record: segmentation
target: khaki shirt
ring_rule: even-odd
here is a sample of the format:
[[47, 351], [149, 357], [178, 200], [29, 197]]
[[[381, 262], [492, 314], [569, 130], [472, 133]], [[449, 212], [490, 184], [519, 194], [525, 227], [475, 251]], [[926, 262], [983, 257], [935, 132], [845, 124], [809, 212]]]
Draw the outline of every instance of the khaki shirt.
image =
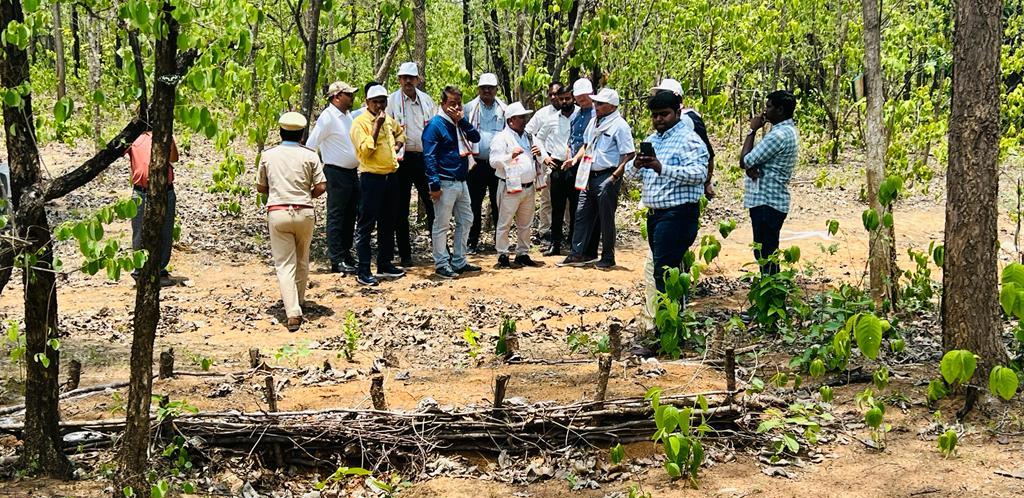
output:
[[322, 164], [316, 152], [295, 142], [285, 142], [263, 152], [259, 163], [257, 184], [269, 188], [267, 206], [284, 205], [298, 205], [313, 206], [312, 191], [314, 185], [326, 182]]

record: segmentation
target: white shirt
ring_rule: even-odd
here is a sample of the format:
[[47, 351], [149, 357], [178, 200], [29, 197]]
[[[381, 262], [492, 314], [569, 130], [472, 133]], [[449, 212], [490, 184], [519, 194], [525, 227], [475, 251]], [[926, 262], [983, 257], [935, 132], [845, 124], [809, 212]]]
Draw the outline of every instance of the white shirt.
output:
[[[526, 133], [520, 135], [507, 126], [504, 130], [495, 135], [491, 144], [490, 164], [495, 170], [498, 177], [505, 180], [509, 172], [518, 173], [521, 184], [533, 183], [537, 178], [537, 167], [530, 150], [530, 143]], [[524, 151], [514, 159], [512, 155], [515, 148], [520, 148]]]
[[596, 114], [589, 124], [584, 134], [584, 142], [587, 147], [586, 154], [593, 158], [592, 171], [600, 171], [612, 169], [617, 167], [621, 156], [635, 151], [631, 129], [626, 121], [616, 112], [599, 119]]
[[563, 161], [569, 158], [569, 142], [571, 127], [571, 116], [566, 116], [552, 106], [548, 105], [537, 111], [527, 124], [525, 131], [534, 137], [536, 143], [542, 152], [541, 160], [550, 157], [558, 161]]
[[319, 150], [322, 159], [325, 164], [337, 166], [346, 169], [355, 169], [358, 165], [354, 147], [351, 141], [350, 134], [352, 119], [350, 113], [342, 113], [334, 104], [329, 104], [319, 116], [313, 129], [306, 142], [306, 146], [314, 150]]
[[435, 103], [427, 94], [417, 89], [416, 92], [417, 96], [416, 100], [411, 99], [400, 89], [389, 96], [386, 112], [397, 121], [404, 128], [406, 136], [405, 151], [423, 152], [422, 135], [426, 123], [438, 112]]

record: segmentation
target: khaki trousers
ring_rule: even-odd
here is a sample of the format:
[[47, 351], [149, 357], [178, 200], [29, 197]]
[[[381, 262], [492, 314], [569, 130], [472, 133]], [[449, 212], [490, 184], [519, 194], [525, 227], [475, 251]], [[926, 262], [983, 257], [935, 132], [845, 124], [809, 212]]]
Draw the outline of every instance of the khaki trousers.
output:
[[499, 254], [510, 254], [510, 232], [513, 221], [516, 225], [517, 233], [516, 255], [527, 255], [530, 248], [530, 231], [536, 205], [536, 186], [532, 185], [516, 193], [508, 193], [505, 180], [499, 180], [498, 191], [498, 207], [499, 214], [497, 224], [497, 230], [495, 244], [496, 249]]
[[303, 302], [309, 273], [309, 250], [315, 223], [315, 214], [313, 208], [289, 209], [268, 212], [268, 221], [272, 254], [278, 279], [285, 311], [289, 318], [302, 316], [301, 306]]

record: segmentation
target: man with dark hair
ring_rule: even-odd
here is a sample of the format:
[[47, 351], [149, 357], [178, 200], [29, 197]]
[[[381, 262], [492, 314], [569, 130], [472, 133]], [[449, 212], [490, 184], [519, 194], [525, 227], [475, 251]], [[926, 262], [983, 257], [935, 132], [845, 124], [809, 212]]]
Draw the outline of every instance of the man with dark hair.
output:
[[549, 86], [549, 105], [538, 111], [527, 124], [525, 131], [534, 137], [537, 145], [541, 151], [540, 158], [544, 166], [548, 188], [541, 191], [540, 210], [538, 228], [543, 240], [545, 232], [549, 232], [547, 239], [551, 246], [544, 251], [545, 256], [560, 255], [564, 232], [569, 232], [565, 238], [571, 244], [578, 192], [573, 186], [576, 170], [571, 164], [567, 165], [565, 161], [571, 157], [570, 150], [571, 119], [577, 108], [574, 102], [571, 88], [563, 85], [559, 82], [552, 82]]
[[301, 113], [289, 112], [282, 115], [279, 120], [281, 144], [267, 150], [261, 155], [257, 175], [256, 190], [267, 195], [267, 216], [272, 254], [287, 319], [287, 329], [293, 332], [299, 329], [302, 322], [304, 298], [308, 280], [309, 249], [315, 222], [313, 199], [326, 192], [326, 179], [321, 161], [317, 153], [299, 144], [308, 122]]
[[505, 103], [496, 97], [498, 81], [494, 73], [482, 73], [478, 81], [478, 96], [465, 105], [464, 113], [472, 126], [481, 133], [481, 141], [474, 145], [473, 152], [474, 164], [469, 172], [467, 183], [470, 191], [473, 222], [469, 233], [468, 250], [471, 254], [478, 252], [480, 235], [483, 224], [483, 202], [485, 196], [489, 196], [490, 225], [496, 225], [498, 216], [498, 178], [490, 164], [490, 149], [493, 138], [505, 128]]
[[[709, 200], [713, 199], [715, 196], [712, 180], [714, 168], [715, 151], [709, 139], [705, 123], [701, 115], [694, 108], [684, 107], [681, 102], [680, 106], [682, 114], [690, 119], [693, 125], [693, 130], [701, 139], [705, 145], [709, 154], [707, 170], [707, 176], [704, 186], [704, 195]], [[682, 99], [683, 93], [681, 84], [675, 79], [667, 78], [662, 80], [660, 84], [652, 89], [653, 92], [668, 91], [673, 93]]]
[[642, 150], [635, 160], [631, 174], [642, 181], [642, 200], [647, 209], [647, 235], [653, 258], [653, 275], [657, 291], [665, 292], [664, 273], [671, 268], [679, 268], [683, 260], [683, 256], [695, 240], [698, 232], [699, 202], [707, 174], [708, 150], [693, 128], [692, 123], [680, 110], [680, 97], [671, 92], [659, 92], [648, 100], [654, 132], [645, 140], [653, 145], [653, 155], [645, 155]]
[[389, 96], [387, 107], [387, 113], [398, 122], [405, 132], [406, 140], [405, 146], [397, 153], [399, 163], [398, 178], [402, 194], [396, 214], [395, 237], [402, 267], [411, 267], [414, 263], [411, 250], [409, 215], [411, 198], [407, 195], [412, 187], [416, 188], [420, 205], [424, 207], [428, 226], [432, 225], [434, 215], [424, 171], [422, 134], [426, 125], [436, 113], [436, 106], [430, 96], [417, 88], [421, 82], [418, 65], [414, 62], [406, 62], [400, 65], [398, 73], [400, 88]]
[[[472, 153], [474, 144], [481, 140], [480, 134], [463, 115], [462, 92], [454, 86], [446, 86], [441, 95], [441, 111], [429, 121], [423, 132], [424, 161], [426, 176], [435, 213], [431, 236], [435, 273], [442, 278], [454, 278], [463, 272], [479, 271], [480, 267], [468, 263], [466, 258], [469, 230], [472, 223], [472, 212], [469, 190], [466, 183], [469, 157]], [[449, 226], [454, 213], [456, 226], [452, 246], [453, 255], [449, 253], [447, 242]]]
[[[132, 232], [132, 250], [141, 250], [142, 246], [143, 217], [148, 196], [148, 181], [152, 144], [152, 128], [147, 121], [145, 131], [140, 134], [125, 153], [129, 157], [131, 172], [131, 181], [133, 189], [133, 197], [139, 201], [137, 213], [131, 222]], [[160, 256], [160, 286], [170, 286], [174, 284], [167, 269], [170, 260], [173, 243], [173, 230], [176, 214], [176, 195], [173, 187], [174, 175], [173, 163], [178, 162], [178, 150], [172, 138], [168, 169], [167, 200], [165, 223], [161, 230], [161, 236], [163, 243], [163, 252]], [[136, 269], [130, 275], [137, 280], [140, 271]]]
[[[740, 157], [740, 167], [746, 172], [744, 202], [744, 207], [749, 210], [752, 224], [754, 243], [754, 254], [760, 265], [761, 273], [765, 275], [778, 273], [779, 265], [766, 260], [778, 249], [780, 232], [788, 212], [790, 204], [789, 182], [797, 161], [799, 137], [793, 119], [796, 102], [795, 96], [791, 92], [779, 90], [768, 94], [764, 113], [750, 118], [750, 131], [745, 138]], [[772, 126], [755, 147], [754, 142], [756, 132], [764, 126], [767, 120]]]

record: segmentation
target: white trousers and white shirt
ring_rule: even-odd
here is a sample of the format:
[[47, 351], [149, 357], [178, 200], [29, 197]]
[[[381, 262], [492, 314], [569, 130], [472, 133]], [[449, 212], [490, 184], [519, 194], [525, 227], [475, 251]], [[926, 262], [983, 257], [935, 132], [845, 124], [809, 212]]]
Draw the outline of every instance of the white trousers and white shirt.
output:
[[[510, 233], [512, 222], [516, 224], [517, 232], [516, 255], [527, 255], [530, 248], [531, 226], [535, 211], [536, 191], [546, 185], [537, 160], [532, 154], [530, 140], [526, 133], [520, 134], [507, 127], [496, 135], [491, 143], [490, 162], [500, 180], [498, 188], [498, 205], [499, 211], [495, 246], [499, 254], [506, 255], [511, 253]], [[513, 158], [513, 153], [517, 148], [524, 151]]]

